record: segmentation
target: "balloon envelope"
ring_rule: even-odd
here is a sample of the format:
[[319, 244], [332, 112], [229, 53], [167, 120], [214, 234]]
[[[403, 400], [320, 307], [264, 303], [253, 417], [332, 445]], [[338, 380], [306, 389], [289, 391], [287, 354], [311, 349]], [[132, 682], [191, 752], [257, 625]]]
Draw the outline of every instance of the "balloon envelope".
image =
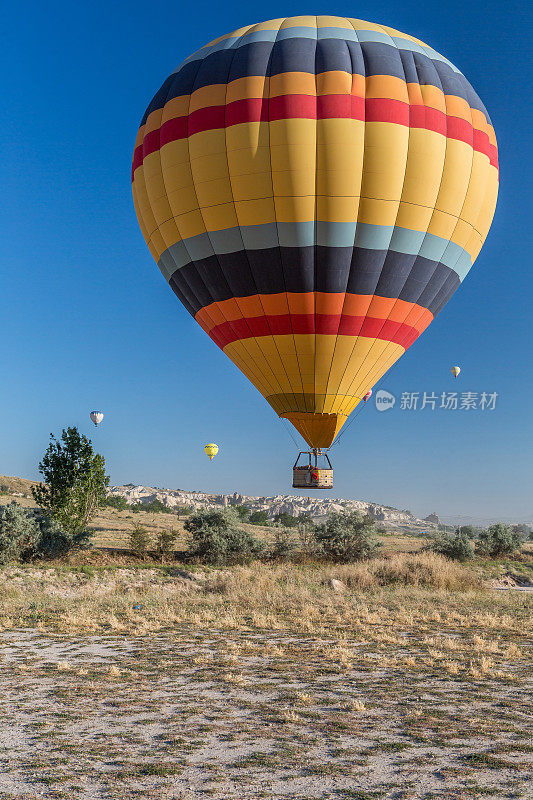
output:
[[458, 366], [454, 366], [451, 368], [451, 372], [455, 379], [456, 379], [461, 371], [461, 368]]
[[496, 203], [498, 171], [496, 138], [488, 113], [466, 78], [447, 59], [419, 40], [388, 27], [344, 17], [300, 16], [247, 26], [215, 40], [184, 60], [163, 84], [147, 108], [137, 136], [132, 171], [134, 204], [144, 237], [167, 282], [198, 323], [259, 390], [279, 416], [289, 419], [312, 447], [329, 447], [346, 419], [368, 391], [441, 311], [467, 274], [487, 235]]
[[96, 411], [92, 411], [90, 414], [90, 418], [95, 425], [96, 426], [101, 423], [105, 415], [101, 412]]
[[372, 395], [372, 389], [370, 389], [365, 395], [363, 398], [365, 404]]
[[217, 454], [219, 450], [218, 444], [210, 443], [204, 446], [204, 450], [206, 454], [210, 459], [212, 461], [213, 459]]

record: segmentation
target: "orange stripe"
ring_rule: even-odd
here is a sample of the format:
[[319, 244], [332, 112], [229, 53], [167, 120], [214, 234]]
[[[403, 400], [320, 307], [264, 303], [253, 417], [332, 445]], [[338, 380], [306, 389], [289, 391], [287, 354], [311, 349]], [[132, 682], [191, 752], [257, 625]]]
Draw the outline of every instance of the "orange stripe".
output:
[[433, 319], [433, 314], [425, 308], [415, 303], [392, 298], [385, 298], [377, 296], [335, 293], [307, 292], [309, 293], [283, 293], [268, 295], [258, 295], [215, 302], [203, 307], [194, 317], [206, 332], [222, 324], [250, 318], [285, 316], [289, 313], [293, 315], [314, 315], [356, 317], [373, 317], [401, 324], [407, 324], [421, 333]]

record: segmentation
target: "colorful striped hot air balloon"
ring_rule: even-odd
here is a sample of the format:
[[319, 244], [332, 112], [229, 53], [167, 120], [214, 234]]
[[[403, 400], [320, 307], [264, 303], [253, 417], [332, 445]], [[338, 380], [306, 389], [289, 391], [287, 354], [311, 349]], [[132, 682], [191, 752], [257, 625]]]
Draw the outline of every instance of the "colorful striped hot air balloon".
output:
[[461, 371], [461, 368], [458, 366], [452, 366], [451, 368], [451, 372], [454, 378], [457, 378]]
[[215, 40], [187, 58], [166, 80], [149, 105], [138, 133], [133, 160], [133, 194], [140, 226], [153, 256], [173, 291], [212, 339], [255, 385], [279, 416], [289, 419], [312, 448], [328, 447], [356, 405], [438, 314], [465, 278], [487, 235], [496, 203], [498, 176], [496, 137], [485, 107], [463, 74], [443, 56], [419, 40], [391, 28], [354, 19], [328, 16], [300, 16], [248, 26]]

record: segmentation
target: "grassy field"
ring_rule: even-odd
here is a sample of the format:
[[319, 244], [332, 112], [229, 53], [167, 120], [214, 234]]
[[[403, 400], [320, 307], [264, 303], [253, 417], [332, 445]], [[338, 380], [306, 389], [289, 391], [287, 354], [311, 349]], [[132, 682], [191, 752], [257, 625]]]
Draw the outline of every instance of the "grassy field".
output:
[[[184, 544], [183, 524], [171, 515], [105, 511], [93, 523], [95, 549], [63, 563], [0, 568], [0, 796], [3, 800], [141, 798], [153, 800], [211, 798], [218, 800], [354, 798], [358, 800], [460, 800], [477, 797], [532, 798], [531, 631], [532, 593], [492, 588], [503, 574], [532, 575], [532, 558], [529, 546], [515, 559], [497, 563], [483, 559], [463, 567], [421, 550], [424, 539], [384, 534], [381, 557], [357, 566], [266, 564], [218, 569], [171, 563], [136, 562], [126, 553], [127, 533], [139, 521], [155, 533], [163, 527], [179, 527]], [[258, 535], [270, 536], [273, 530], [253, 528]]]

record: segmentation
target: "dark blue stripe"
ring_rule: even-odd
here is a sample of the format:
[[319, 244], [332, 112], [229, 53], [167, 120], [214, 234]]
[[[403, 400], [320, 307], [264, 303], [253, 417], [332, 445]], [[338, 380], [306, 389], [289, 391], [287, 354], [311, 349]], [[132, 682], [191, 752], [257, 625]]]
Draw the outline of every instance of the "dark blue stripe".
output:
[[246, 297], [258, 294], [276, 294], [287, 291], [297, 293], [309, 292], [350, 293], [395, 298], [414, 303], [426, 308], [434, 315], [438, 314], [460, 284], [459, 275], [444, 264], [419, 256], [354, 247], [282, 247], [214, 255], [188, 264], [176, 270], [169, 279], [170, 286], [192, 315], [204, 306], [235, 297]]

